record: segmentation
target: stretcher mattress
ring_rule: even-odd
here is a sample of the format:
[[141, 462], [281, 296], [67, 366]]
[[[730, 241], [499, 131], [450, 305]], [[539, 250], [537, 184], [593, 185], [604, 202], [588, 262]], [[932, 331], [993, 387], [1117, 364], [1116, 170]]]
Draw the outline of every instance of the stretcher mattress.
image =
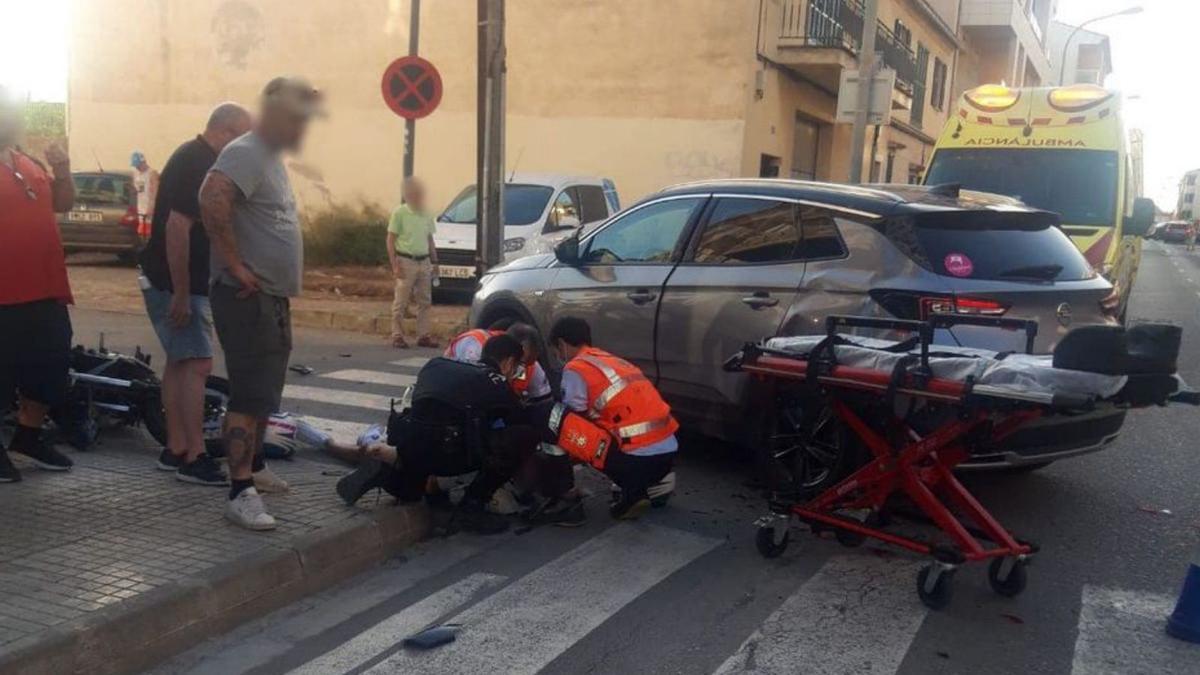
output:
[[[930, 347], [929, 365], [935, 378], [962, 381], [972, 376], [977, 385], [986, 385], [1017, 394], [1069, 395], [1086, 396], [1105, 399], [1115, 396], [1126, 384], [1128, 377], [1054, 368], [1052, 355], [1033, 355], [1017, 353], [999, 353], [987, 350], [953, 346], [935, 345]], [[888, 372], [892, 372], [906, 353], [919, 354], [919, 347], [914, 347], [910, 352], [886, 350], [899, 346], [898, 342], [861, 336], [839, 335], [840, 340], [832, 347], [838, 365]], [[781, 337], [769, 339], [764, 345], [767, 349], [789, 353], [801, 357], [811, 352], [826, 337], [822, 335]]]

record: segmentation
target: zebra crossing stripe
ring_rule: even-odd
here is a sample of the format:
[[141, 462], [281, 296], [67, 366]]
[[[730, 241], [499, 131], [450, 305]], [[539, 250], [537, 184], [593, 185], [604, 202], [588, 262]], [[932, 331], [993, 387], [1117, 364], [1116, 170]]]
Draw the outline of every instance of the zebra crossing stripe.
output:
[[394, 397], [360, 392], [289, 384], [284, 386], [283, 395], [284, 399], [304, 400], [381, 411], [386, 411], [390, 409], [390, 404], [393, 399], [399, 399], [402, 392], [398, 392]]
[[1108, 675], [1184, 673], [1197, 673], [1199, 653], [1195, 646], [1169, 637], [1164, 630], [1166, 619], [1174, 608], [1176, 598], [1156, 593], [1084, 585], [1072, 669], [1074, 675]]
[[897, 672], [928, 611], [914, 593], [913, 582], [921, 563], [862, 555], [833, 557], [779, 607], [715, 672], [719, 675], [747, 672], [759, 674], [825, 673], [890, 674]]
[[641, 523], [624, 523], [611, 528], [474, 605], [448, 621], [464, 626], [455, 642], [427, 652], [401, 651], [369, 669], [367, 673], [478, 673], [535, 674], [633, 600], [687, 564], [717, 546], [720, 541], [673, 529]]
[[410, 386], [416, 382], [416, 376], [407, 374], [361, 369], [345, 369], [322, 374], [319, 377], [346, 381], [400, 387]]
[[390, 362], [391, 365], [420, 369], [429, 361], [429, 358], [423, 357], [407, 357]]
[[507, 578], [498, 575], [477, 573], [438, 591], [386, 619], [330, 651], [291, 671], [292, 675], [327, 675], [333, 673], [345, 673], [366, 663], [374, 657], [395, 647], [403, 638], [420, 631], [452, 612], [460, 608], [478, 594], [501, 585]]

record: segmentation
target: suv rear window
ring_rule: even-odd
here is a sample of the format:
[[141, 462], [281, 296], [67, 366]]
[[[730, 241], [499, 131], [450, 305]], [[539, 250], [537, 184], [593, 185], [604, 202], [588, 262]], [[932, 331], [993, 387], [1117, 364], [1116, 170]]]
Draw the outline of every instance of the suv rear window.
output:
[[1014, 217], [1009, 223], [1002, 214], [961, 212], [899, 218], [888, 221], [882, 226], [887, 237], [919, 265], [939, 275], [960, 278], [1015, 281], [1075, 281], [1094, 278], [1095, 272], [1067, 235], [1047, 221], [1039, 223], [1026, 214]]
[[132, 204], [133, 190], [130, 177], [117, 174], [74, 174], [72, 178], [76, 193], [76, 201], [82, 204], [92, 205], [127, 206]]

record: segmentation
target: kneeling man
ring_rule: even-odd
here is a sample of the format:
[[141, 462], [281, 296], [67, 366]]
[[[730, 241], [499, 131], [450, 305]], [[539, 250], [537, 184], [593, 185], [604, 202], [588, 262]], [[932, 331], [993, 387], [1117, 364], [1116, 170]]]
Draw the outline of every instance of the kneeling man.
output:
[[389, 443], [366, 448], [366, 458], [354, 472], [339, 481], [336, 491], [347, 504], [353, 504], [371, 489], [380, 488], [402, 501], [418, 501], [423, 497], [429, 476], [453, 476], [478, 471], [454, 513], [452, 523], [460, 528], [484, 534], [498, 533], [508, 528], [508, 520], [484, 510], [492, 496], [535, 451], [542, 431], [526, 422], [525, 411], [509, 383], [523, 357], [523, 346], [511, 336], [501, 335], [488, 339], [477, 362], [462, 362], [443, 357], [432, 359], [421, 370], [414, 385], [411, 410], [389, 432]]

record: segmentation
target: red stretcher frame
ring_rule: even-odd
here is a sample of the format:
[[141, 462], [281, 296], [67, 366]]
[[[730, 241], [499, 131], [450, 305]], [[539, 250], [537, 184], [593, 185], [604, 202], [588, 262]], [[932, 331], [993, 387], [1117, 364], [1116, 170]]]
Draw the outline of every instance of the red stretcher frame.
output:
[[[842, 389], [884, 393], [892, 388], [892, 374], [869, 369], [832, 365], [817, 374], [815, 381], [828, 390], [834, 412], [869, 449], [873, 460], [806, 503], [789, 506], [790, 512], [809, 524], [815, 523], [869, 537], [925, 555], [938, 556], [946, 548], [886, 531], [834, 513], [839, 510], [869, 509], [878, 513], [892, 494], [903, 491], [919, 509], [953, 541], [961, 560], [944, 562], [978, 561], [992, 558], [1024, 556], [1034, 553], [1034, 546], [1016, 540], [953, 475], [953, 469], [970, 456], [963, 442], [966, 436], [990, 425], [989, 440], [998, 442], [1044, 414], [1045, 407], [1034, 404], [1016, 405], [1003, 412], [991, 407], [966, 405], [972, 389], [968, 383], [929, 377], [919, 382], [911, 373], [894, 388], [895, 393], [964, 405], [964, 415], [921, 438], [904, 421], [893, 416], [890, 422], [899, 434], [912, 440], [897, 448], [871, 427], [833, 392]], [[761, 353], [740, 365], [739, 370], [759, 377], [810, 381], [808, 360]]]

